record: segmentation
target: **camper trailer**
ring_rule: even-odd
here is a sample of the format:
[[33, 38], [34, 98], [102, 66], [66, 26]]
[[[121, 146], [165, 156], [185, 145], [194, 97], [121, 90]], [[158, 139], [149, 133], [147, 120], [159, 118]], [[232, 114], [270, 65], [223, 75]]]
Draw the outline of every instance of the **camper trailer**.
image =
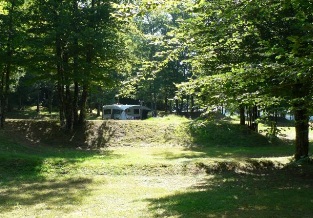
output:
[[108, 119], [125, 120], [144, 119], [146, 119], [148, 115], [148, 112], [152, 110], [147, 107], [139, 105], [126, 105], [114, 104], [112, 105], [104, 105], [103, 108], [102, 119]]

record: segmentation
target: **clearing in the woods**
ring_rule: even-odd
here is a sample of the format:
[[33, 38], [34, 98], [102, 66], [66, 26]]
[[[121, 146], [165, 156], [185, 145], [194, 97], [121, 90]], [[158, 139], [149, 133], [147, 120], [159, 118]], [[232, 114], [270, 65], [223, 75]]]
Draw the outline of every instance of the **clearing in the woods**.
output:
[[283, 126], [282, 138], [269, 140], [265, 136], [251, 132], [230, 120], [214, 122], [193, 121], [168, 117], [144, 121], [89, 121], [86, 128], [69, 133], [62, 132], [56, 122], [50, 121], [20, 120], [9, 120], [5, 129], [0, 131], [0, 217], [301, 217], [313, 217], [313, 168], [310, 162], [290, 162], [294, 151], [292, 129]]

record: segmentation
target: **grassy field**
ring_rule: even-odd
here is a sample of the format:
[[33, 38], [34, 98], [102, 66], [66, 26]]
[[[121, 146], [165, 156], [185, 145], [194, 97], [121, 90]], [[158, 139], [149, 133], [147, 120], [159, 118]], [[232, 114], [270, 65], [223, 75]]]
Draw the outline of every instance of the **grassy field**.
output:
[[[286, 138], [268, 141], [266, 137], [249, 131], [231, 122], [208, 122], [200, 121], [191, 123], [187, 120], [168, 117], [152, 120], [128, 122], [116, 121], [103, 124], [100, 120], [91, 123], [85, 136], [78, 137], [74, 134], [67, 138], [59, 132], [55, 134], [57, 127], [54, 123], [31, 121], [12, 121], [10, 128], [0, 131], [0, 217], [209, 217], [313, 217], [313, 166], [310, 162], [295, 163], [291, 162], [293, 152], [292, 135], [285, 131]], [[105, 134], [99, 136], [100, 131], [111, 132], [109, 137]]]

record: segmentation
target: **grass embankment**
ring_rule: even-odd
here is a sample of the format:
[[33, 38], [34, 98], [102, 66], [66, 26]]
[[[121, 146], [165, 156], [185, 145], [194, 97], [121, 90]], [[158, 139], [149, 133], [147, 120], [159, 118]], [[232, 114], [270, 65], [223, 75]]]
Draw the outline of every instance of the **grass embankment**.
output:
[[125, 122], [114, 121], [106, 122], [98, 121], [89, 123], [87, 132], [82, 130], [68, 134], [62, 133], [55, 122], [27, 121], [16, 121], [9, 123], [8, 129], [0, 131], [0, 217], [222, 217], [311, 217], [313, 213], [313, 171], [311, 164], [304, 164], [301, 168], [296, 164], [286, 164], [291, 158], [294, 149], [290, 141], [279, 140], [269, 143], [264, 136], [256, 134], [229, 122], [221, 122], [213, 123], [201, 121], [195, 122], [190, 126], [188, 120], [173, 120], [168, 118], [154, 120]]

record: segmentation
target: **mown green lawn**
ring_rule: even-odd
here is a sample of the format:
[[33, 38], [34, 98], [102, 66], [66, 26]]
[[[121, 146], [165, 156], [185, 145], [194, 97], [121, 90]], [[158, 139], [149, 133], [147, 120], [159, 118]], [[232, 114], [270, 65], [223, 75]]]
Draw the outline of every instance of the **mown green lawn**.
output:
[[[280, 142], [263, 143], [264, 139], [256, 135], [249, 135], [244, 137], [247, 133], [240, 130], [233, 136], [232, 126], [226, 126], [216, 129], [210, 128], [212, 136], [207, 139], [207, 143], [193, 147], [177, 146], [170, 144], [130, 146], [110, 147], [100, 150], [91, 150], [46, 146], [39, 144], [26, 146], [13, 138], [8, 138], [5, 131], [0, 131], [0, 217], [187, 217], [313, 217], [313, 164], [305, 163], [290, 164], [294, 148], [292, 144]], [[196, 143], [203, 142], [204, 138], [197, 138]], [[241, 141], [245, 138], [249, 139], [245, 144]], [[227, 136], [221, 139], [222, 132]], [[228, 146], [224, 145], [233, 142]]]

